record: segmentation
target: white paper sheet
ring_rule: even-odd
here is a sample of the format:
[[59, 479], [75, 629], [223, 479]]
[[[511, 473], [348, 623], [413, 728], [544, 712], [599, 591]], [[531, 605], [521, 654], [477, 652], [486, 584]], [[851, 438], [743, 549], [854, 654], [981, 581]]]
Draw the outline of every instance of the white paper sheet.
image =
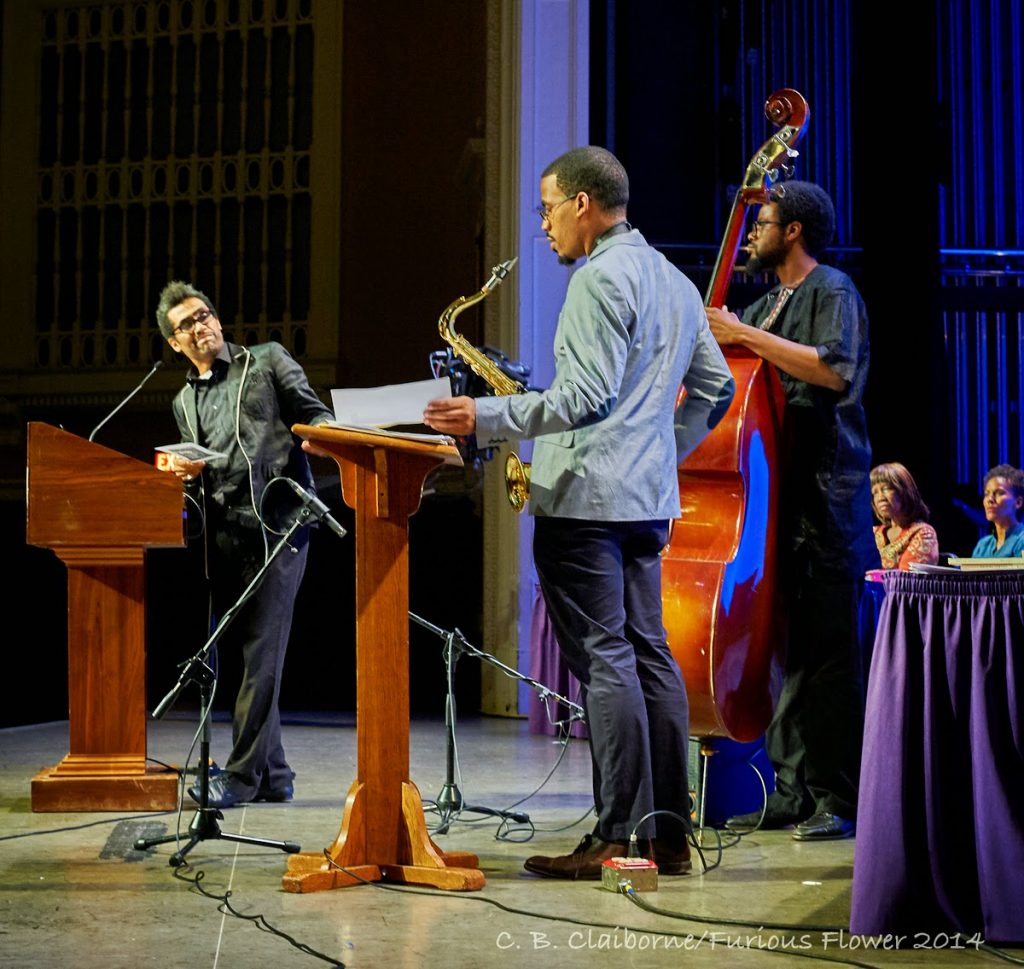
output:
[[228, 457], [225, 453], [212, 450], [198, 444], [188, 442], [157, 446], [155, 451], [178, 455], [188, 461], [211, 460]]
[[399, 424], [412, 425], [422, 424], [422, 416], [427, 404], [433, 400], [452, 397], [449, 377], [443, 377], [407, 383], [368, 388], [335, 389], [331, 391], [332, 403], [337, 424], [353, 427], [386, 427]]

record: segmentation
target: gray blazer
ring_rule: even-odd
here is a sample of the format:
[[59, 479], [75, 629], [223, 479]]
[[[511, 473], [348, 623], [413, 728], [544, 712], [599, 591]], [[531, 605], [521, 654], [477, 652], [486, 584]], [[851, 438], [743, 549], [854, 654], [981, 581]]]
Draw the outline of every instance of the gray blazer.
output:
[[[692, 283], [635, 230], [603, 238], [571, 278], [555, 334], [556, 373], [550, 389], [513, 396], [477, 399], [477, 442], [483, 447], [512, 438], [537, 438], [532, 461], [530, 510], [532, 514], [604, 521], [643, 521], [679, 517], [677, 466], [724, 414], [734, 393], [734, 382], [718, 344], [711, 335], [701, 297]], [[678, 413], [675, 404], [681, 384], [688, 393]]]

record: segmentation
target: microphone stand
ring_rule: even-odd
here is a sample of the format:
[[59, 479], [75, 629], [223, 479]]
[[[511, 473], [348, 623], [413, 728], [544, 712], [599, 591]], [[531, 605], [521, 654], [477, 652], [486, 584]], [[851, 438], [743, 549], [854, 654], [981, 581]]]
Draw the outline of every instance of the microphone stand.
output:
[[[185, 864], [185, 855], [201, 841], [216, 839], [278, 849], [291, 854], [302, 850], [298, 843], [259, 838], [223, 832], [217, 822], [224, 819], [222, 811], [209, 805], [210, 722], [212, 714], [211, 706], [216, 676], [207, 662], [211, 649], [261, 582], [272, 562], [289, 544], [291, 537], [314, 517], [314, 512], [307, 506], [302, 506], [298, 515], [234, 605], [225, 614], [210, 637], [198, 653], [185, 662], [177, 683], [152, 712], [153, 719], [161, 719], [177, 699], [187, 682], [196, 682], [200, 691], [200, 720], [201, 726], [198, 779], [200, 796], [199, 805], [188, 828], [188, 842], [169, 857], [169, 864], [176, 868]], [[157, 838], [135, 840], [134, 849], [143, 851], [155, 846], [180, 840], [179, 833]]]
[[543, 701], [551, 697], [570, 709], [569, 723], [585, 718], [582, 707], [550, 690], [535, 680], [506, 665], [492, 655], [482, 651], [468, 643], [458, 629], [444, 630], [410, 611], [409, 616], [413, 621], [441, 638], [444, 642], [443, 654], [445, 659], [447, 686], [445, 710], [446, 740], [446, 781], [433, 803], [441, 822], [431, 833], [443, 834], [448, 832], [451, 823], [462, 812], [493, 816], [523, 824], [530, 823], [529, 815], [525, 813], [466, 804], [455, 780], [455, 728], [454, 669], [460, 654], [466, 653], [489, 663], [514, 678], [526, 683], [538, 691]]
[[162, 360], [157, 360], [147, 374], [139, 383], [93, 430], [88, 437], [88, 441], [92, 442], [99, 430], [121, 410], [142, 388], [151, 377], [164, 365]]

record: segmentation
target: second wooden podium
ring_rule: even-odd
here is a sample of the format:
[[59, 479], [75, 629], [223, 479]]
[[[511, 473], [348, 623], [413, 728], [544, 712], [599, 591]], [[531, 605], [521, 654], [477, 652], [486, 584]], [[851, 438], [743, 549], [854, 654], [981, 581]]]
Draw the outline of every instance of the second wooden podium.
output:
[[159, 769], [148, 764], [145, 677], [146, 598], [145, 553], [149, 547], [184, 547], [183, 486], [175, 477], [138, 460], [41, 422], [28, 424], [27, 543], [52, 550], [68, 567], [69, 754], [55, 767], [42, 769], [32, 780], [32, 810], [41, 812], [170, 810], [177, 804], [177, 774], [171, 769]]
[[292, 430], [303, 439], [306, 451], [335, 459], [339, 466], [344, 500], [355, 512], [356, 571], [357, 775], [348, 792], [339, 834], [325, 852], [290, 855], [282, 886], [288, 892], [305, 893], [376, 881], [426, 885], [449, 890], [477, 890], [486, 882], [474, 854], [442, 851], [429, 837], [419, 791], [409, 778], [409, 708], [408, 519], [418, 508], [425, 474], [442, 463], [462, 463], [455, 446], [339, 428], [296, 425]]

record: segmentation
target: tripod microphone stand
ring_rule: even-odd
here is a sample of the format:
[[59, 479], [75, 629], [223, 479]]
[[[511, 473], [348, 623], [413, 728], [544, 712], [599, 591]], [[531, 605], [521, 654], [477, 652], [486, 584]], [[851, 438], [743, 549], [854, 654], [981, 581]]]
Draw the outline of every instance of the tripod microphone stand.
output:
[[466, 653], [488, 662], [512, 677], [526, 683], [538, 691], [543, 699], [552, 698], [564, 704], [571, 712], [570, 720], [582, 719], [584, 714], [582, 707], [548, 689], [536, 681], [468, 643], [458, 629], [444, 630], [410, 611], [409, 616], [414, 622], [443, 639], [447, 686], [445, 713], [446, 737], [446, 780], [434, 802], [441, 823], [432, 833], [444, 834], [448, 832], [451, 822], [462, 812], [498, 817], [522, 824], [530, 823], [529, 815], [525, 813], [467, 804], [455, 780], [455, 726], [454, 669], [460, 654]]
[[[169, 857], [169, 864], [176, 868], [184, 865], [187, 853], [201, 841], [215, 839], [277, 849], [290, 853], [297, 853], [302, 849], [298, 843], [246, 836], [221, 831], [218, 821], [223, 819], [222, 810], [209, 806], [210, 723], [212, 715], [211, 707], [216, 676], [206, 661], [213, 646], [261, 582], [270, 565], [289, 544], [291, 537], [314, 517], [314, 513], [306, 503], [235, 604], [226, 613], [200, 651], [186, 662], [177, 683], [154, 710], [153, 719], [161, 719], [172, 705], [188, 682], [196, 682], [200, 690], [200, 744], [198, 777], [199, 805], [188, 828], [188, 842]], [[141, 851], [161, 844], [180, 841], [179, 834], [135, 841], [134, 848]]]

